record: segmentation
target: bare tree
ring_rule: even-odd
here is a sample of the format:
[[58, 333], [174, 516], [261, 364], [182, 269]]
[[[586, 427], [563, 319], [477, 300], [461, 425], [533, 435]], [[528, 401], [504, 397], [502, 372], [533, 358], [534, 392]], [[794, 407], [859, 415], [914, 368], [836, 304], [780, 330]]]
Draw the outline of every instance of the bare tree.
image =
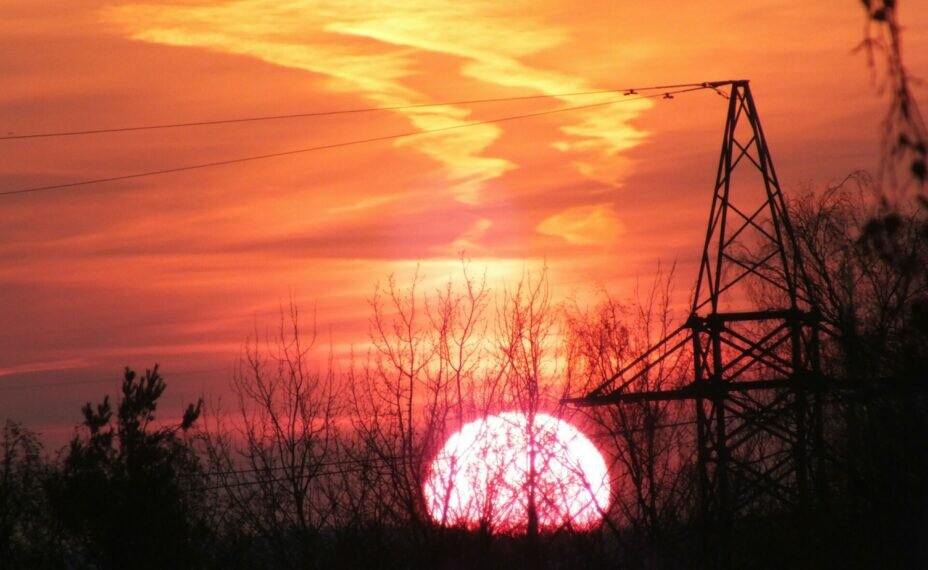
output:
[[323, 533], [340, 523], [339, 476], [351, 466], [339, 456], [339, 417], [342, 405], [331, 356], [322, 366], [312, 359], [317, 338], [315, 322], [308, 335], [302, 331], [298, 309], [291, 303], [288, 314], [282, 314], [279, 328], [273, 337], [260, 344], [256, 337], [248, 343], [232, 384], [237, 408], [232, 416], [216, 413], [213, 427], [204, 436], [211, 463], [217, 502], [226, 506], [222, 523], [260, 538], [268, 548], [257, 556], [277, 565], [296, 568], [313, 567], [320, 565]]
[[[921, 234], [924, 222], [919, 210], [911, 206], [902, 210], [890, 210], [880, 198], [874, 182], [864, 173], [854, 173], [841, 182], [820, 192], [808, 188], [788, 204], [808, 283], [803, 294], [813, 300], [833, 334], [839, 354], [833, 355], [829, 362], [841, 366], [834, 372], [843, 376], [873, 377], [905, 371], [910, 376], [923, 369], [923, 360], [911, 360], [924, 352], [926, 332], [920, 329], [924, 304], [928, 299], [928, 274], [924, 269], [928, 259], [928, 244]], [[883, 229], [875, 231], [873, 225], [880, 224]]]
[[56, 555], [61, 556], [63, 552], [54, 537], [54, 530], [49, 517], [47, 500], [43, 490], [49, 467], [42, 457], [42, 447], [37, 434], [25, 428], [20, 424], [7, 419], [0, 434], [0, 567], [9, 568], [48, 567]]
[[[692, 506], [693, 429], [690, 415], [679, 402], [640, 401], [635, 403], [593, 408], [588, 415], [603, 435], [598, 441], [606, 442], [613, 455], [612, 480], [612, 511], [606, 514], [606, 523], [619, 540], [629, 541], [623, 530], [628, 527], [643, 540], [642, 548], [654, 558], [650, 564], [659, 564], [658, 556], [672, 531], [680, 527], [690, 518]], [[596, 387], [668, 333], [672, 318], [670, 303], [673, 271], [666, 275], [658, 271], [653, 287], [644, 295], [638, 294], [635, 305], [626, 306], [605, 292], [593, 308], [587, 310], [575, 302], [567, 308], [566, 318], [569, 327], [568, 380], [574, 391], [584, 392]], [[644, 391], [677, 387], [687, 372], [685, 353], [669, 357], [656, 352], [642, 367], [657, 362], [631, 390]]]
[[[463, 284], [456, 287], [451, 281], [431, 295], [419, 293], [423, 280], [417, 272], [409, 286], [401, 288], [393, 277], [371, 298], [371, 349], [364, 361], [353, 367], [349, 377], [357, 442], [355, 460], [371, 467], [366, 485], [356, 487], [360, 499], [353, 502], [368, 511], [367, 520], [393, 528], [405, 526], [415, 529], [417, 543], [441, 538], [443, 529], [464, 526], [477, 531], [482, 559], [486, 561], [495, 535], [525, 535], [519, 563], [534, 566], [542, 563], [543, 534], [550, 537], [551, 521], [564, 519], [564, 504], [574, 504], [563, 495], [579, 481], [591, 488], [579, 465], [565, 464], [565, 442], [555, 441], [549, 414], [557, 414], [564, 386], [561, 368], [561, 335], [557, 307], [551, 302], [546, 269], [539, 276], [525, 276], [515, 287], [499, 294], [495, 312], [487, 311], [491, 296], [484, 279], [471, 279], [465, 263]], [[429, 479], [432, 461], [452, 433], [467, 425], [469, 447], [443, 459], [441, 477]], [[469, 482], [477, 491], [462, 504], [452, 485], [458, 475], [475, 478]], [[481, 465], [475, 472], [462, 473], [461, 456], [477, 457]], [[550, 476], [555, 467], [566, 480], [556, 481]], [[560, 530], [572, 530], [569, 516]], [[480, 420], [490, 414], [497, 416], [491, 423]]]
[[[841, 182], [823, 189], [807, 188], [787, 204], [807, 282], [802, 284], [801, 296], [811, 300], [821, 313], [823, 325], [821, 365], [827, 377], [854, 389], [829, 391], [825, 397], [825, 443], [829, 464], [827, 485], [819, 487], [820, 494], [835, 496], [835, 501], [819, 496], [819, 503], [830, 507], [832, 520], [822, 533], [833, 537], [832, 552], [846, 560], [866, 566], [893, 560], [902, 561], [901, 567], [917, 566], [909, 541], [915, 540], [912, 529], [924, 528], [928, 497], [920, 482], [928, 471], [928, 427], [923, 382], [928, 363], [928, 245], [924, 237], [924, 209], [912, 204], [891, 207], [880, 197], [877, 183], [864, 173], [853, 173]], [[760, 286], [754, 295], [763, 298], [774, 294]], [[866, 534], [866, 540], [848, 540], [856, 531]]]
[[524, 277], [511, 292], [507, 292], [497, 315], [497, 337], [498, 349], [505, 372], [503, 379], [504, 402], [528, 417], [526, 426], [529, 456], [529, 465], [525, 484], [527, 499], [526, 512], [527, 516], [526, 527], [530, 552], [536, 552], [539, 532], [539, 471], [544, 467], [543, 442], [536, 441], [538, 431], [535, 426], [536, 416], [544, 404], [543, 397], [554, 395], [551, 384], [556, 376], [556, 359], [547, 353], [551, 350], [550, 340], [555, 324], [551, 306], [546, 267], [540, 277], [534, 280], [530, 276]]
[[[481, 381], [488, 349], [485, 314], [489, 298], [485, 277], [472, 278], [466, 262], [462, 262], [464, 285], [456, 288], [451, 280], [431, 295], [420, 292], [423, 280], [417, 269], [408, 287], [401, 287], [392, 275], [385, 285], [377, 287], [371, 301], [370, 336], [371, 346], [363, 360], [352, 366], [347, 376], [354, 426], [352, 456], [358, 464], [368, 466], [363, 484], [353, 486], [356, 496], [350, 500], [363, 510], [362, 524], [391, 528], [406, 527], [411, 528], [414, 542], [421, 545], [434, 535], [423, 493], [430, 461], [451, 432], [480, 414]], [[420, 548], [418, 555], [429, 554]]]

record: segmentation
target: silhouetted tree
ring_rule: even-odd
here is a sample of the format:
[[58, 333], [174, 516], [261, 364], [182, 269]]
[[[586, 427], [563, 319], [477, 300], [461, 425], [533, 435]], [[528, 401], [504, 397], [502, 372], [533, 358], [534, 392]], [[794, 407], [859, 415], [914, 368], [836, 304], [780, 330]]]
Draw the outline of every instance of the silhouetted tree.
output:
[[[540, 412], [560, 415], [559, 402], [565, 388], [560, 367], [561, 341], [557, 307], [550, 299], [546, 271], [539, 276], [528, 276], [496, 297], [496, 312], [487, 310], [492, 297], [484, 279], [472, 279], [464, 263], [464, 285], [449, 282], [433, 294], [421, 294], [421, 277], [416, 274], [410, 287], [400, 287], [392, 277], [385, 288], [378, 288], [372, 300], [371, 334], [372, 348], [366, 360], [354, 365], [345, 380], [350, 387], [356, 438], [352, 457], [360, 472], [352, 501], [363, 513], [362, 530], [369, 536], [393, 537], [389, 550], [406, 554], [392, 565], [403, 567], [503, 567], [512, 564], [522, 567], [553, 567], [574, 556], [561, 546], [579, 535], [567, 519], [561, 529], [542, 528], [541, 521], [554, 519], [565, 490], [540, 474], [557, 459], [557, 442], [542, 440], [551, 434], [534, 428], [534, 419]], [[522, 482], [503, 478], [522, 467], [492, 463], [483, 491], [432, 521], [422, 497], [431, 462], [452, 432], [467, 423], [497, 412], [519, 412], [526, 417], [524, 438], [529, 455]], [[440, 485], [429, 489], [439, 504], [452, 493]], [[490, 453], [493, 444], [476, 443], [475, 454]], [[527, 513], [524, 525], [509, 518], [514, 511]], [[442, 475], [444, 481], [452, 481], [457, 472]], [[583, 476], [580, 472], [570, 474], [575, 482]]]
[[215, 508], [223, 510], [222, 523], [226, 535], [239, 532], [253, 539], [248, 565], [278, 568], [312, 568], [325, 566], [325, 536], [344, 522], [340, 472], [352, 468], [338, 456], [340, 432], [336, 422], [343, 409], [332, 360], [321, 366], [313, 362], [312, 354], [316, 339], [315, 322], [308, 336], [301, 329], [298, 309], [291, 303], [289, 314], [281, 317], [280, 329], [263, 347], [256, 339], [249, 342], [232, 383], [232, 390], [237, 400], [237, 410], [227, 418], [217, 414], [216, 424], [203, 435], [211, 465], [211, 479], [216, 488]]
[[[827, 508], [827, 523], [820, 525], [821, 545], [843, 565], [858, 567], [914, 567], [925, 563], [916, 539], [928, 528], [928, 495], [923, 482], [928, 473], [928, 402], [925, 385], [928, 364], [928, 329], [925, 325], [925, 308], [928, 304], [928, 242], [925, 238], [925, 210], [913, 204], [891, 208], [881, 197], [877, 184], [864, 173], [854, 173], [838, 184], [819, 191], [808, 187], [787, 204], [808, 283], [801, 283], [802, 297], [813, 300], [821, 312], [825, 333], [822, 337], [822, 366], [827, 377], [852, 388], [827, 392], [824, 414], [828, 481], [819, 488], [818, 504]], [[753, 293], [762, 303], [777, 296], [777, 289], [760, 287]], [[753, 252], [753, 259], [760, 259], [762, 252]]]
[[[899, 0], [861, 0], [867, 17], [864, 38], [859, 48], [865, 52], [879, 91], [888, 93], [889, 103], [883, 126], [883, 181], [896, 185], [896, 169], [901, 165], [906, 171], [903, 176], [916, 182], [922, 192], [928, 180], [928, 131], [911, 89], [912, 79], [903, 59], [902, 38], [903, 27], [899, 21]], [[921, 193], [919, 197], [923, 207], [928, 207], [928, 197]]]
[[429, 519], [423, 497], [423, 489], [429, 461], [451, 433], [465, 422], [486, 413], [487, 400], [496, 396], [483, 394], [489, 344], [484, 316], [489, 297], [485, 279], [471, 279], [464, 263], [464, 288], [457, 291], [450, 281], [432, 296], [418, 292], [421, 280], [417, 272], [408, 288], [401, 287], [392, 276], [385, 287], [378, 286], [371, 300], [370, 337], [372, 346], [363, 361], [352, 366], [345, 379], [349, 386], [354, 436], [351, 455], [359, 470], [353, 477], [351, 501], [360, 515], [353, 523], [367, 530], [378, 529], [388, 533], [393, 529], [404, 528], [409, 555], [423, 562], [438, 553], [434, 541], [442, 539]]
[[127, 367], [123, 380], [121, 397], [115, 411], [108, 396], [96, 406], [88, 403], [82, 408], [84, 419], [79, 431], [65, 451], [63, 464], [48, 484], [53, 511], [78, 548], [72, 563], [78, 566], [107, 569], [146, 568], [194, 568], [204, 565], [202, 546], [208, 531], [203, 525], [197, 491], [202, 484], [200, 463], [184, 436], [199, 418], [202, 402], [188, 406], [178, 426], [157, 426], [154, 415], [166, 385], [155, 366], [141, 377]]
[[[691, 412], [681, 402], [641, 402], [592, 408], [587, 412], [603, 437], [597, 440], [612, 454], [612, 500], [605, 521], [617, 540], [622, 543], [626, 563], [648, 568], [666, 567], [677, 531], [692, 521], [695, 500], [694, 485], [695, 438]], [[569, 306], [566, 315], [569, 334], [567, 373], [574, 392], [582, 393], [596, 387], [668, 334], [673, 318], [670, 306], [673, 271], [668, 274], [658, 271], [652, 286], [645, 294], [638, 293], [633, 303], [623, 304], [604, 291], [592, 308], [583, 308], [576, 302]], [[657, 362], [634, 390], [660, 390], [678, 386], [690, 371], [686, 352], [671, 356], [658, 352], [641, 366]]]
[[558, 332], [557, 309], [551, 299], [546, 266], [538, 276], [524, 275], [512, 290], [505, 291], [496, 316], [496, 338], [498, 367], [502, 374], [500, 384], [503, 408], [522, 413], [527, 419], [525, 437], [528, 443], [528, 466], [524, 488], [527, 515], [524, 565], [528, 568], [541, 568], [545, 559], [546, 544], [540, 537], [541, 514], [552, 495], [560, 490], [542, 488], [540, 472], [553, 460], [549, 452], [555, 448], [551, 443], [539, 439], [539, 430], [535, 427], [536, 417], [539, 413], [557, 409], [564, 390], [558, 367], [561, 345], [555, 340]]
[[810, 281], [804, 294], [815, 300], [825, 322], [833, 332], [839, 354], [833, 355], [830, 365], [841, 367], [835, 373], [865, 380], [880, 377], [917, 377], [928, 368], [928, 328], [924, 327], [924, 308], [928, 299], [928, 242], [924, 235], [926, 221], [922, 211], [912, 206], [902, 209], [891, 209], [880, 199], [874, 182], [864, 173], [854, 173], [845, 180], [818, 193], [809, 190], [789, 201], [788, 206], [806, 273]]
[[0, 441], [0, 568], [13, 569], [61, 567], [63, 553], [61, 545], [55, 536], [55, 529], [49, 515], [43, 484], [48, 475], [49, 467], [42, 457], [42, 446], [36, 434], [28, 430], [18, 423], [9, 420], [4, 424]]

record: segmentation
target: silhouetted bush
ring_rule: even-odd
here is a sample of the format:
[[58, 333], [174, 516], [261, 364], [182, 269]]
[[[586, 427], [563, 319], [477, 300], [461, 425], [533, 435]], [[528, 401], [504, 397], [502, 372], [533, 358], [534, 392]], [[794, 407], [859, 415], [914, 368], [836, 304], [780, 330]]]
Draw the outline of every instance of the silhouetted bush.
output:
[[82, 409], [85, 421], [68, 447], [61, 467], [49, 480], [48, 488], [52, 511], [63, 527], [74, 548], [71, 563], [81, 567], [109, 569], [144, 568], [198, 568], [205, 563], [204, 547], [208, 534], [197, 490], [202, 484], [200, 461], [183, 436], [199, 417], [200, 406], [189, 406], [179, 426], [156, 426], [154, 412], [166, 386], [156, 367], [140, 377], [127, 368], [122, 386], [122, 396], [114, 412], [108, 396], [96, 407], [88, 403]]

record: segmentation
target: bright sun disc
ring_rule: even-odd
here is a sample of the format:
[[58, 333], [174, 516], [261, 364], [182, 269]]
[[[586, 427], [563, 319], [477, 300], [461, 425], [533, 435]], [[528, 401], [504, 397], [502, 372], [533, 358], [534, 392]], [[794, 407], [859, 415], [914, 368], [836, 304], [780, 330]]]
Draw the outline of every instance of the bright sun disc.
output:
[[[468, 423], [450, 437], [432, 462], [423, 493], [430, 516], [439, 524], [475, 528], [483, 525], [496, 532], [524, 532], [527, 528], [529, 496], [533, 487], [539, 528], [551, 530], [568, 525], [575, 529], [590, 528], [599, 523], [608, 503], [610, 490], [605, 462], [595, 446], [572, 425], [546, 414], [535, 414], [533, 424], [527, 415], [520, 413], [502, 413]], [[533, 451], [536, 476], [534, 485], [529, 484]]]

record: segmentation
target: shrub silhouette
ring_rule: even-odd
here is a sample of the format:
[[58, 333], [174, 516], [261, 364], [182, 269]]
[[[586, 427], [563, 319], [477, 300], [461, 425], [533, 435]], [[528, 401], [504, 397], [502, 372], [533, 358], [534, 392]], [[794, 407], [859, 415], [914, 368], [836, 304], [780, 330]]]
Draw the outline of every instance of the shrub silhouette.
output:
[[61, 469], [49, 482], [49, 495], [53, 510], [73, 544], [77, 564], [103, 568], [182, 568], [202, 565], [201, 548], [207, 532], [194, 491], [201, 478], [199, 461], [183, 436], [198, 419], [202, 402], [189, 406], [179, 426], [156, 427], [154, 413], [166, 386], [156, 366], [141, 377], [127, 367], [123, 378], [121, 399], [114, 413], [109, 396], [95, 406], [88, 403], [83, 406], [83, 423], [67, 449]]

